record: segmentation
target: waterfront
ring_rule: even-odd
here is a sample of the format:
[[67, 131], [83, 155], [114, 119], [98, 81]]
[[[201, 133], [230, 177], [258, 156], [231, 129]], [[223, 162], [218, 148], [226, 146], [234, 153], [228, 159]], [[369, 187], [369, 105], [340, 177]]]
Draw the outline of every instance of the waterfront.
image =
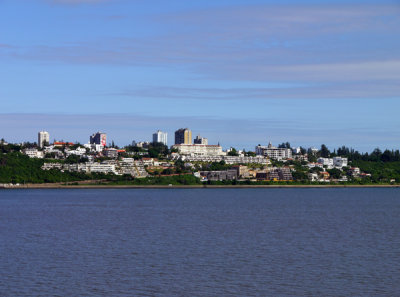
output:
[[400, 291], [400, 236], [398, 230], [400, 223], [400, 190], [396, 188], [385, 188], [325, 189], [122, 189], [4, 190], [0, 192], [0, 296], [60, 295], [65, 296], [268, 296], [397, 296]]

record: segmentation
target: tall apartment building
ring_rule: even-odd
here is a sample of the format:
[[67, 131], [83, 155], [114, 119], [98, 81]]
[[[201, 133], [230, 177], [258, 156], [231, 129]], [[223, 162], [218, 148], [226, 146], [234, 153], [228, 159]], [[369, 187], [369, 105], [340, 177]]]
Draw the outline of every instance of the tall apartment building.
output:
[[106, 133], [96, 132], [98, 133], [94, 133], [91, 137], [90, 135], [90, 144], [94, 144], [99, 145], [106, 146], [106, 141], [107, 137]]
[[164, 143], [162, 144], [167, 145], [167, 133], [165, 132], [163, 132], [159, 130], [157, 132], [153, 134], [153, 143], [159, 142], [157, 143]]
[[182, 128], [176, 131], [175, 132], [175, 144], [192, 144], [192, 131], [187, 128], [184, 129]]
[[194, 144], [197, 144], [208, 145], [208, 139], [206, 138], [200, 137], [200, 135], [198, 135], [194, 140]]
[[38, 146], [41, 148], [43, 148], [45, 144], [49, 144], [49, 133], [46, 131], [42, 131], [38, 133]]

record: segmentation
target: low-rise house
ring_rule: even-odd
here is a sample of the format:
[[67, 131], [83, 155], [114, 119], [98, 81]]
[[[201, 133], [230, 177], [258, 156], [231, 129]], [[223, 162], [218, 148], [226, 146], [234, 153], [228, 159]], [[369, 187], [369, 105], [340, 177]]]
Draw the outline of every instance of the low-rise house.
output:
[[23, 150], [23, 153], [31, 158], [44, 158], [44, 152], [42, 151], [37, 150], [39, 149], [33, 148], [28, 148]]
[[65, 153], [67, 157], [71, 155], [73, 155], [84, 156], [86, 153], [86, 148], [79, 147], [74, 150], [71, 150], [67, 149], [66, 148]]
[[315, 182], [319, 180], [319, 177], [317, 173], [309, 173], [308, 175], [308, 179], [313, 182]]
[[43, 170], [47, 170], [56, 169], [60, 170], [63, 169], [63, 164], [59, 163], [44, 163], [41, 168]]
[[349, 173], [352, 177], [356, 177], [360, 175], [361, 173], [360, 168], [356, 167], [353, 167], [349, 169]]
[[158, 160], [153, 158], [142, 158], [141, 160], [144, 166], [155, 166], [155, 162], [159, 163], [158, 162]]
[[325, 172], [320, 172], [321, 179], [324, 181], [329, 181], [330, 177], [330, 174], [328, 172], [324, 171]]
[[311, 162], [306, 165], [309, 169], [317, 167], [322, 169], [325, 167], [323, 167], [324, 165], [320, 163], [315, 163]]

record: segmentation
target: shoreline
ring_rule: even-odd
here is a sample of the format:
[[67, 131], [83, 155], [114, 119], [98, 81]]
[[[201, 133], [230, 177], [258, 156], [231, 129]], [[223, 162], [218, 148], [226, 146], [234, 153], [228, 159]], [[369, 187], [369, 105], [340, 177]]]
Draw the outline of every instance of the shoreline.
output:
[[25, 184], [27, 185], [11, 186], [4, 186], [0, 187], [0, 190], [15, 189], [241, 189], [262, 188], [266, 189], [287, 188], [400, 188], [400, 185], [76, 185], [54, 184]]

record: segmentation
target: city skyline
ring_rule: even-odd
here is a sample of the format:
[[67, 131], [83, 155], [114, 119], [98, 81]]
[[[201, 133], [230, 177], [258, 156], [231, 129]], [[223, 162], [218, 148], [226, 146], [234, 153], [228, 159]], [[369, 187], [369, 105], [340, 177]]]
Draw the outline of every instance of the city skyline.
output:
[[290, 142], [295, 146], [318, 146], [323, 143], [332, 149], [344, 145], [366, 152], [376, 147], [394, 149], [400, 148], [400, 119], [397, 115], [400, 105], [400, 36], [399, 3], [395, 1], [284, 1], [236, 0], [190, 2], [186, 1], [68, 0], [1, 0], [0, 5], [3, 16], [0, 21], [0, 99], [2, 106], [0, 113], [0, 136], [11, 142], [34, 141], [38, 131], [47, 130], [53, 138], [86, 143], [88, 134], [104, 130], [117, 145], [129, 144], [133, 140], [151, 141], [151, 133], [160, 129], [172, 136], [177, 127], [190, 127], [194, 134], [204, 134], [212, 144], [220, 142], [224, 147], [253, 149], [256, 144]]

